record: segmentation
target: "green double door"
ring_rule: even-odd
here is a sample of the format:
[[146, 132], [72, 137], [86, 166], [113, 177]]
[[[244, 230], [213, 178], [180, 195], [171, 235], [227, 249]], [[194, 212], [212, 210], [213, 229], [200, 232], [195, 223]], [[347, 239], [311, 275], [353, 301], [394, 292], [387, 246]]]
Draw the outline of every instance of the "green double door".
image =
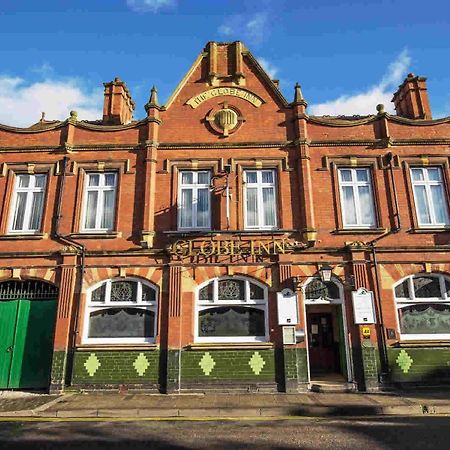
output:
[[55, 325], [56, 305], [56, 299], [34, 300], [16, 299], [14, 300], [0, 300], [0, 389], [26, 388], [31, 389], [47, 388], [49, 384], [53, 347], [53, 338]]

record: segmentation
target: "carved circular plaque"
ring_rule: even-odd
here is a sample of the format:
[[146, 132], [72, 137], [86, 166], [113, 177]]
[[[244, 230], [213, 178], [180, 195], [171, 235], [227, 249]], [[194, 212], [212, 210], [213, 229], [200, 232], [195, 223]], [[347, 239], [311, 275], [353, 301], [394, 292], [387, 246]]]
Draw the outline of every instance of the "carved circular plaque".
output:
[[218, 107], [211, 110], [206, 118], [206, 120], [214, 131], [221, 134], [226, 138], [230, 133], [234, 133], [240, 126], [244, 120], [240, 113], [238, 109], [233, 106], [229, 106], [227, 102], [225, 102]]

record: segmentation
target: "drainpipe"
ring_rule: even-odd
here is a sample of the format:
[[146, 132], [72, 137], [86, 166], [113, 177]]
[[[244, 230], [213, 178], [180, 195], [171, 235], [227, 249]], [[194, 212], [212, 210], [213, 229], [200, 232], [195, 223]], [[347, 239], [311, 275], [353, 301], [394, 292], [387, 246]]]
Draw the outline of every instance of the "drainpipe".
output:
[[78, 323], [79, 307], [80, 307], [84, 273], [85, 271], [85, 257], [86, 249], [84, 245], [67, 236], [62, 235], [60, 232], [60, 224], [62, 215], [61, 210], [65, 184], [67, 163], [69, 159], [67, 156], [63, 156], [60, 183], [58, 187], [57, 200], [57, 209], [54, 230], [53, 237], [65, 243], [76, 247], [80, 255], [80, 264], [77, 266], [80, 267], [78, 303], [76, 303], [73, 332], [70, 344], [70, 358], [67, 362], [71, 365], [73, 362], [73, 349], [75, 345], [78, 332]]
[[381, 334], [380, 332], [381, 340], [381, 367], [382, 371], [381, 376], [384, 379], [389, 372], [389, 368], [385, 330], [383, 316], [379, 271], [376, 249], [376, 243], [382, 239], [389, 235], [398, 233], [401, 229], [401, 224], [398, 204], [398, 200], [392, 164], [393, 156], [392, 152], [386, 153], [386, 161], [387, 159], [392, 188], [392, 192], [395, 208], [396, 223], [390, 230], [368, 243], [371, 249], [371, 253], [373, 261], [373, 265], [375, 273], [376, 296], [376, 300], [378, 315], [378, 319], [380, 326]]

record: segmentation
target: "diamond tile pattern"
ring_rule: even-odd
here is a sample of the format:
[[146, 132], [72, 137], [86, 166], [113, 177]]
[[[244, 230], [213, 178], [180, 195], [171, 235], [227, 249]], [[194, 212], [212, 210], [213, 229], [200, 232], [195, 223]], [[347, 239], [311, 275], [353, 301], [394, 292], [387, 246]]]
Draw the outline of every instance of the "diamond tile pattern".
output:
[[209, 376], [216, 364], [209, 352], [206, 352], [203, 356], [201, 360], [199, 361], [199, 365], [203, 371], [206, 376]]
[[144, 353], [141, 352], [136, 358], [134, 362], [133, 361], [133, 366], [138, 374], [139, 376], [143, 376], [150, 365], [150, 364], [147, 358]]
[[258, 376], [261, 372], [265, 364], [265, 360], [262, 357], [259, 352], [255, 352], [252, 356], [248, 363], [253, 372]]
[[408, 372], [414, 361], [412, 357], [403, 349], [402, 349], [398, 355], [396, 361], [396, 362], [405, 375]]
[[95, 353], [91, 353], [87, 359], [84, 364], [84, 366], [89, 375], [89, 376], [93, 377], [101, 365], [101, 364]]

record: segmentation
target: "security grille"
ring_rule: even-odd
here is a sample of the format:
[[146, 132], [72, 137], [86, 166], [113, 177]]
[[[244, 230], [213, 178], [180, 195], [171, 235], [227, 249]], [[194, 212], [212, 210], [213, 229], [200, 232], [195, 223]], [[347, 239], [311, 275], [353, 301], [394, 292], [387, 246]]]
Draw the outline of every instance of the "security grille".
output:
[[0, 300], [30, 299], [56, 299], [58, 294], [58, 289], [57, 287], [45, 282], [32, 280], [26, 281], [9, 281], [0, 283]]

